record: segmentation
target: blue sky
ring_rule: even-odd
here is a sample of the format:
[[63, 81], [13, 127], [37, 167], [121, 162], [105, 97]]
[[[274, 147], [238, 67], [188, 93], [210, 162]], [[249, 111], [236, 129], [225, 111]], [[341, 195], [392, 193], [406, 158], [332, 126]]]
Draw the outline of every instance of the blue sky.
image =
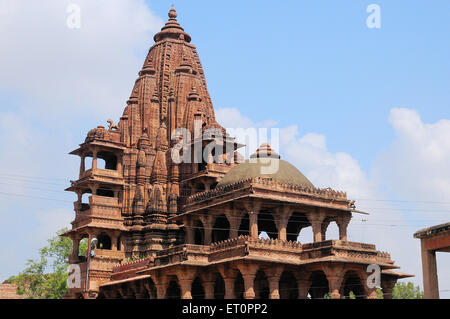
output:
[[[373, 242], [380, 249], [390, 251], [403, 271], [416, 274], [415, 283], [421, 283], [419, 242], [411, 236], [418, 229], [448, 220], [450, 212], [450, 43], [448, 39], [450, 2], [436, 0], [431, 4], [425, 1], [284, 1], [276, 3], [265, 1], [197, 1], [47, 0], [36, 3], [20, 0], [3, 0], [0, 9], [0, 37], [8, 40], [1, 43], [0, 80], [0, 215], [2, 222], [0, 237], [0, 280], [21, 271], [27, 258], [35, 258], [37, 250], [56, 230], [70, 223], [75, 195], [62, 191], [77, 174], [80, 160], [67, 154], [83, 141], [88, 130], [98, 125], [105, 125], [108, 118], [118, 121], [153, 37], [167, 19], [167, 13], [173, 1], [178, 12], [178, 19], [197, 47], [206, 75], [209, 89], [220, 123], [226, 126], [264, 126], [270, 123], [282, 130], [280, 153], [295, 165], [318, 186], [347, 190], [349, 195], [357, 200], [357, 207], [371, 212], [368, 222], [362, 222], [360, 216], [354, 218], [349, 240]], [[442, 255], [438, 260], [441, 290], [450, 290], [450, 257]], [[68, 29], [66, 7], [71, 3], [80, 4], [82, 24], [80, 29]], [[366, 25], [368, 4], [378, 4], [381, 9], [381, 29], [369, 29]]]

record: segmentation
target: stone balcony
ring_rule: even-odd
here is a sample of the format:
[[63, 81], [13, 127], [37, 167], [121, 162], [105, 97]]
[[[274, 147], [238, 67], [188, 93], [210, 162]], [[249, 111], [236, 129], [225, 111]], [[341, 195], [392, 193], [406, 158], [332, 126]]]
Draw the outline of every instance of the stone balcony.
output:
[[114, 268], [114, 272], [129, 271], [133, 268], [140, 271], [179, 264], [203, 266], [241, 259], [246, 259], [295, 265], [303, 265], [326, 261], [347, 262], [353, 262], [365, 264], [378, 264], [385, 269], [398, 268], [394, 266], [388, 253], [377, 251], [375, 245], [337, 240], [331, 240], [303, 245], [297, 242], [284, 241], [267, 239], [254, 239], [247, 236], [240, 237], [212, 244], [208, 246], [187, 244], [160, 251], [156, 255], [153, 260], [147, 259], [119, 265]]
[[123, 173], [118, 170], [114, 170], [102, 169], [96, 168], [98, 169], [89, 169], [84, 171], [80, 173], [80, 180], [83, 179], [90, 179], [94, 178], [105, 179], [111, 179], [115, 180], [119, 179], [123, 179]]
[[96, 195], [91, 195], [89, 198], [89, 204], [84, 203], [74, 202], [74, 209], [76, 213], [75, 219], [73, 223], [74, 229], [83, 225], [87, 222], [106, 220], [110, 223], [115, 224], [122, 220], [121, 215], [121, 207], [117, 198], [100, 196]]

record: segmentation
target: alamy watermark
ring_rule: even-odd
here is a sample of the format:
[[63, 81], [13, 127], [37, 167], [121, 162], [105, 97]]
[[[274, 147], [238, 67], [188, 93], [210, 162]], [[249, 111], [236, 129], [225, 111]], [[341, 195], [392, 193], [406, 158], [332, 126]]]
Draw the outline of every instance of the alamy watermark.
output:
[[381, 9], [379, 5], [375, 4], [371, 4], [366, 8], [367, 13], [371, 14], [367, 17], [366, 24], [369, 29], [375, 29], [373, 28], [380, 29], [381, 27]]
[[81, 27], [81, 7], [77, 4], [72, 3], [68, 5], [66, 11], [68, 15], [66, 20], [66, 24], [69, 29], [80, 29]]
[[[236, 145], [237, 141], [242, 141], [245, 145], [245, 155], [250, 155], [248, 150], [256, 150], [261, 143], [269, 141], [269, 128], [232, 128], [225, 131], [219, 128], [214, 127], [203, 129], [201, 121], [196, 120], [194, 123], [194, 132], [190, 132], [188, 128], [177, 128], [172, 132], [171, 139], [174, 143], [171, 153], [172, 161], [177, 164], [186, 163], [199, 163], [209, 164], [213, 163], [224, 164], [231, 164], [236, 162], [235, 153], [237, 150]], [[270, 128], [270, 151], [266, 148], [260, 149], [258, 155], [249, 157], [249, 163], [260, 163], [261, 174], [274, 174], [278, 171], [279, 165], [279, 161], [272, 159], [278, 159], [271, 150], [279, 151], [279, 128]], [[235, 138], [230, 138], [230, 136], [235, 136]]]

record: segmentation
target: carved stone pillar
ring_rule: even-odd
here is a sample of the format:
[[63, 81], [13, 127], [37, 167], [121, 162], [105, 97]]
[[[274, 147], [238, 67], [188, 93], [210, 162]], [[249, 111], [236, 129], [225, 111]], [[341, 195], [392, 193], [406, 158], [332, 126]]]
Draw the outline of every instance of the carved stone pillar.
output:
[[117, 251], [117, 244], [118, 236], [117, 234], [113, 234], [115, 235], [111, 236], [111, 250], [116, 251]]
[[368, 293], [367, 294], [366, 299], [377, 299], [378, 297], [377, 298], [377, 293], [376, 288], [370, 288], [372, 289], [367, 289]]
[[298, 292], [298, 299], [307, 299], [308, 293], [312, 283], [312, 281], [308, 279], [302, 278], [297, 280]]
[[224, 299], [234, 299], [236, 298], [235, 294], [234, 287], [235, 278], [224, 278], [225, 286], [225, 294]]
[[192, 299], [191, 289], [192, 287], [193, 280], [191, 279], [181, 279], [183, 280], [179, 280], [179, 282], [181, 290], [181, 299]]
[[329, 284], [329, 291], [331, 294], [331, 298], [334, 299], [340, 299], [340, 296], [341, 286], [343, 282], [345, 273], [345, 264], [333, 264], [329, 265], [325, 265], [323, 266], [323, 270], [325, 274]]
[[338, 217], [336, 220], [339, 230], [339, 239], [345, 241], [347, 241], [347, 229], [351, 218], [351, 214], [349, 214], [347, 215]]
[[215, 282], [213, 281], [207, 281], [203, 283], [203, 286], [205, 294], [205, 299], [214, 299], [214, 292]]
[[257, 239], [259, 235], [258, 226], [258, 214], [260, 210], [261, 204], [260, 202], [254, 200], [250, 203], [244, 204], [249, 217], [249, 234], [251, 238], [253, 238]]
[[247, 273], [248, 274], [242, 275], [244, 282], [244, 299], [255, 299], [255, 296], [254, 283], [256, 275]]
[[257, 239], [259, 235], [258, 228], [258, 212], [252, 211], [250, 212], [249, 213], [249, 228], [250, 237], [253, 238]]
[[322, 236], [321, 240], [324, 241], [326, 240], [326, 232], [328, 227], [330, 223], [330, 221], [328, 220], [326, 220], [322, 222], [321, 229], [321, 238]]
[[278, 230], [278, 239], [284, 241], [288, 240], [287, 239], [287, 234], [286, 230], [289, 219], [291, 217], [293, 210], [293, 208], [285, 205], [280, 209], [278, 209], [275, 220], [275, 223]]
[[241, 220], [241, 218], [238, 213], [235, 209], [230, 209], [225, 212], [225, 216], [226, 216], [230, 225], [229, 238], [237, 238], [238, 236], [238, 232]]
[[314, 238], [314, 242], [318, 242], [322, 241], [322, 224], [325, 218], [326, 214], [324, 209], [320, 208], [313, 212], [308, 212], [306, 215], [308, 219], [308, 220], [311, 224], [313, 230]]
[[383, 294], [383, 298], [386, 299], [392, 299], [392, 295], [394, 287], [397, 281], [397, 279], [395, 278], [391, 278], [385, 279], [387, 278], [382, 278], [381, 281], [381, 286]]
[[209, 215], [207, 216], [201, 216], [201, 220], [203, 225], [204, 225], [204, 245], [210, 245], [212, 240], [212, 234], [214, 222], [214, 216]]
[[77, 237], [72, 238], [73, 244], [72, 257], [74, 260], [78, 260], [79, 252], [79, 241], [81, 240], [79, 236], [75, 236]]
[[187, 215], [184, 219], [184, 223], [185, 227], [184, 226], [185, 234], [185, 240], [186, 244], [193, 244], [194, 242], [194, 230], [192, 226], [192, 219], [188, 216]]
[[83, 155], [81, 156], [80, 169], [80, 179], [82, 174], [85, 170], [85, 155]]
[[331, 294], [331, 299], [340, 299], [340, 293], [341, 285], [343, 281], [343, 276], [335, 275], [330, 275], [326, 277], [329, 283], [329, 290]]
[[279, 288], [279, 284], [280, 276], [278, 275], [275, 275], [268, 277], [269, 287], [269, 298], [272, 299], [280, 299]]
[[92, 169], [93, 170], [97, 169], [97, 150], [95, 149], [94, 148], [93, 153]]
[[166, 298], [167, 284], [165, 283], [161, 283], [159, 284], [155, 284], [156, 289], [157, 293], [157, 299], [164, 299]]

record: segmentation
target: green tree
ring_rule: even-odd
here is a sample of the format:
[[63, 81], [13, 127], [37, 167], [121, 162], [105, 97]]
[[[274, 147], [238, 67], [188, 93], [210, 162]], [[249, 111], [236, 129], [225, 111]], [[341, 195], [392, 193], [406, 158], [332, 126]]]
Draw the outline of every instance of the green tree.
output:
[[[48, 245], [39, 250], [40, 258], [33, 260], [28, 260], [26, 267], [18, 276], [12, 277], [8, 280], [18, 286], [18, 293], [22, 294], [31, 299], [59, 299], [66, 293], [67, 289], [68, 265], [68, 258], [73, 249], [72, 239], [60, 235], [68, 230], [65, 228], [57, 232], [56, 236], [48, 240]], [[80, 253], [84, 254], [87, 250], [87, 241], [80, 241]]]
[[393, 292], [392, 298], [395, 299], [423, 299], [424, 297], [423, 292], [421, 291], [419, 286], [415, 286], [412, 282], [404, 283], [405, 282], [400, 282], [395, 285]]

